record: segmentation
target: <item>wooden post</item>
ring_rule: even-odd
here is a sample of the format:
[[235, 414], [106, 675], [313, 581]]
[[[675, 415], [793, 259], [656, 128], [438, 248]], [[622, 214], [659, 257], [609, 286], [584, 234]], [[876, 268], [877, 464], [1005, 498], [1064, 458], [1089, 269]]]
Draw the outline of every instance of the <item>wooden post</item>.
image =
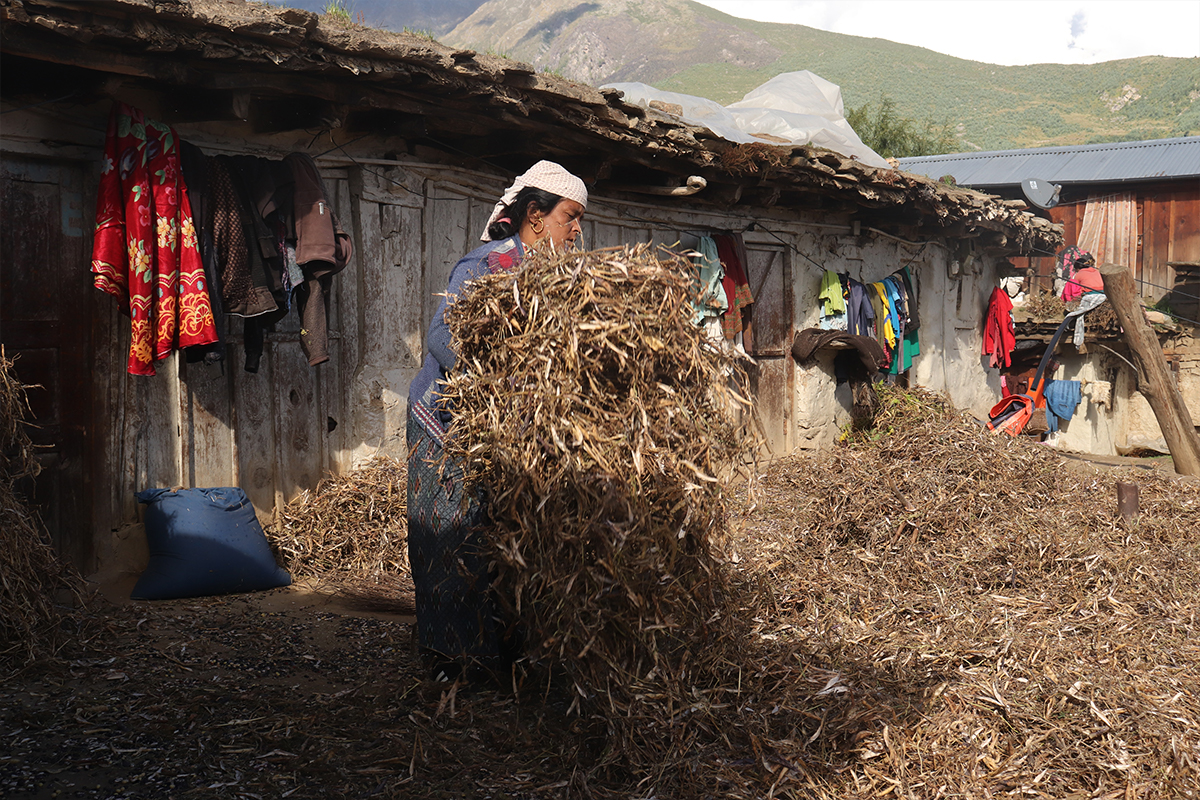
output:
[[1118, 264], [1107, 263], [1099, 267], [1106, 295], [1124, 331], [1124, 335], [1139, 373], [1139, 390], [1147, 399], [1155, 415], [1173, 460], [1176, 472], [1183, 475], [1200, 476], [1200, 440], [1197, 436], [1193, 421], [1165, 360], [1157, 337], [1144, 318], [1132, 277], [1128, 269]]
[[1139, 502], [1140, 491], [1137, 484], [1125, 482], [1117, 482], [1116, 487], [1118, 510], [1121, 516], [1128, 521], [1133, 519], [1140, 513]]

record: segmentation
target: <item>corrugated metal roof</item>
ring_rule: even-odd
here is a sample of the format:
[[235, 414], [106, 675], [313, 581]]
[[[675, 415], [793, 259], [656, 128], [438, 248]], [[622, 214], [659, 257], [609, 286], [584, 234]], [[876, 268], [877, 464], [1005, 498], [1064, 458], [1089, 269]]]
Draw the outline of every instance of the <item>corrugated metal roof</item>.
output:
[[1033, 178], [1061, 184], [1111, 182], [1179, 178], [1200, 176], [1200, 136], [1167, 139], [1002, 151], [965, 153], [905, 158], [899, 159], [900, 169], [936, 179], [951, 174], [957, 184], [976, 188], [1015, 185], [1024, 180]]

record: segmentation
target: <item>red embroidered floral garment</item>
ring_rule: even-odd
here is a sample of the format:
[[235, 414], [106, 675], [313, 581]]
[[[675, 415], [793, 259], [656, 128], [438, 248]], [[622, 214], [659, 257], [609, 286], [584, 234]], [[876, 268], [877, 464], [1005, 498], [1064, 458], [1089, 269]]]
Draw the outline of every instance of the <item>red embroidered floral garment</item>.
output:
[[97, 205], [96, 229], [92, 261], [95, 287], [119, 298], [131, 319], [131, 340], [128, 368], [130, 374], [155, 375], [154, 362], [166, 357], [177, 347], [211, 344], [218, 340], [197, 240], [196, 230], [180, 166], [177, 135], [171, 127], [145, 118], [141, 111], [122, 103], [114, 105], [110, 116]]

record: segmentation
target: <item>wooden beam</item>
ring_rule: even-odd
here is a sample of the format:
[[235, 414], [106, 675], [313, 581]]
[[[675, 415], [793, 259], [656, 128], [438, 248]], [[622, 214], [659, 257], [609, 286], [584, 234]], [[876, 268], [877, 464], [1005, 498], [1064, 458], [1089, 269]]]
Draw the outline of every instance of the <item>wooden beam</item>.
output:
[[1107, 263], [1099, 267], [1106, 294], [1124, 331], [1124, 335], [1139, 373], [1139, 390], [1147, 399], [1155, 415], [1171, 455], [1177, 474], [1200, 476], [1200, 440], [1197, 436], [1193, 422], [1176, 383], [1166, 363], [1157, 337], [1144, 318], [1132, 277], [1128, 269], [1118, 264]]

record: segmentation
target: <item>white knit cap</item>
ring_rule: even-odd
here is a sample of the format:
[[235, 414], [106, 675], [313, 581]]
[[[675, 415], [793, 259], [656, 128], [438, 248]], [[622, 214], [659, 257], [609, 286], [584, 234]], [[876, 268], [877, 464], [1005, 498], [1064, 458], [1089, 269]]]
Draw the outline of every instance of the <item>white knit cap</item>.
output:
[[588, 199], [587, 189], [583, 181], [555, 162], [543, 160], [536, 163], [523, 174], [517, 177], [513, 184], [507, 189], [495, 206], [485, 226], [481, 239], [486, 242], [491, 240], [487, 230], [500, 216], [504, 208], [511, 204], [521, 190], [527, 187], [534, 187], [577, 202], [586, 208]]

